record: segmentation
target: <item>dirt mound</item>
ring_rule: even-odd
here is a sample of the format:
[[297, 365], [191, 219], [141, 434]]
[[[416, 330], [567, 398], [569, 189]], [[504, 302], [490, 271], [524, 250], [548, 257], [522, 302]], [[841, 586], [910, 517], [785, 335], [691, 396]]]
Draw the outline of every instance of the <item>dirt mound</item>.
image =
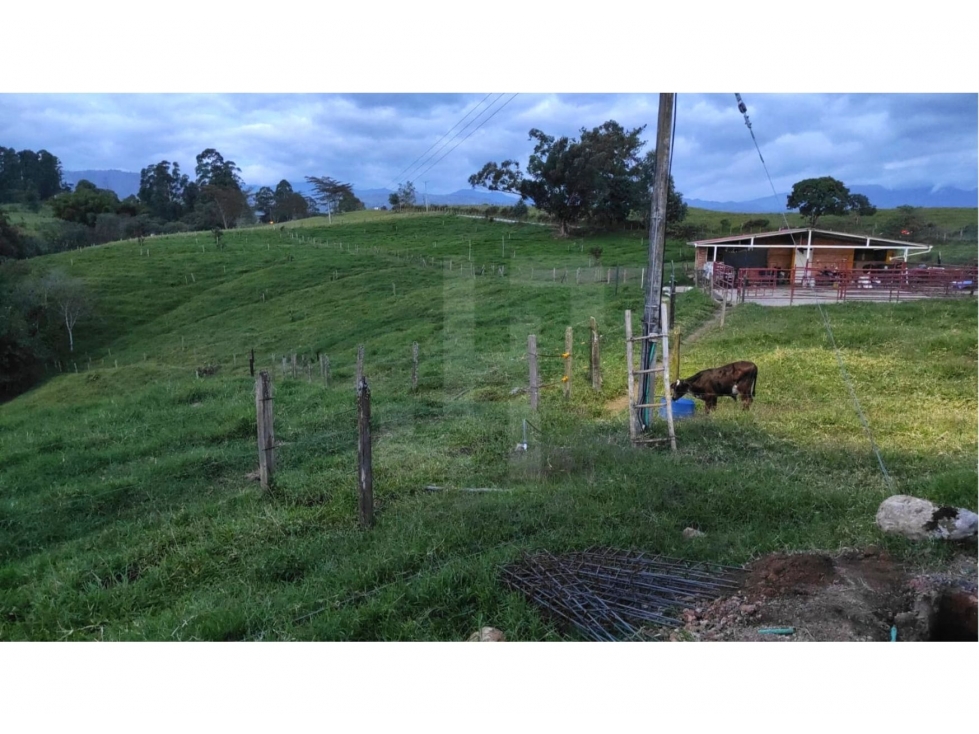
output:
[[[777, 554], [761, 558], [749, 565], [747, 577], [740, 591], [701, 608], [683, 610], [684, 627], [669, 634], [672, 640], [800, 641], [888, 641], [895, 627], [898, 641], [918, 640], [975, 639], [976, 562], [956, 558], [944, 572], [911, 572], [886, 554], [871, 548], [862, 551], [848, 550], [835, 556], [819, 553]], [[774, 634], [763, 630], [790, 630], [792, 634]]]
[[749, 567], [749, 574], [745, 587], [746, 596], [770, 597], [788, 594], [806, 594], [831, 582], [836, 576], [833, 560], [828, 555], [813, 553], [786, 555], [779, 554], [765, 557], [754, 562]]

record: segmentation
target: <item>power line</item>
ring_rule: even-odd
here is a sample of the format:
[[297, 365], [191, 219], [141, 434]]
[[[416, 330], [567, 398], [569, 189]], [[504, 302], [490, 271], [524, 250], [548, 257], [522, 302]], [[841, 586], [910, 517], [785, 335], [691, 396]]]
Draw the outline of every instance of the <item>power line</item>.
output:
[[[760, 148], [753, 132], [752, 126], [747, 113], [747, 108], [739, 93], [735, 93], [739, 111], [744, 115], [745, 123], [749, 131], [770, 184], [776, 201], [780, 201], [779, 197], [761, 152]], [[784, 212], [784, 208], [780, 206], [779, 209], [787, 230], [789, 228], [789, 224]], [[792, 239], [795, 244], [794, 235]]]
[[[490, 102], [479, 114], [452, 137], [445, 141], [442, 146], [425, 159], [417, 168], [419, 169], [427, 163], [450, 143], [457, 138], [487, 112], [503, 97], [505, 93], [501, 93], [497, 98]], [[416, 171], [412, 176], [416, 178], [419, 177], [428, 171], [431, 167], [430, 165], [429, 169], [426, 169], [420, 173]], [[480, 123], [481, 126], [484, 123]]]
[[489, 93], [479, 102], [462, 118], [457, 122], [445, 133], [428, 149], [417, 158], [396, 176], [390, 183], [397, 183], [399, 178], [410, 169], [424, 156], [435, 147], [438, 143], [475, 111], [487, 99], [494, 93]]
[[499, 107], [487, 118], [468, 135], [439, 158], [419, 175], [423, 175], [429, 171], [449, 154], [481, 128], [485, 124], [490, 120], [500, 111], [512, 101], [520, 93], [515, 93], [505, 102]]

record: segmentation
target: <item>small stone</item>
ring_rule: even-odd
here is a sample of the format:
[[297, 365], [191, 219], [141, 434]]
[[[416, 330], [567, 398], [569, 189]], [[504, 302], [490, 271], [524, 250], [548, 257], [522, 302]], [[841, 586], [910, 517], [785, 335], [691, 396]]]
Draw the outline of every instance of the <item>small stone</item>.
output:
[[491, 627], [484, 627], [472, 634], [468, 640], [469, 641], [476, 641], [480, 642], [485, 641], [497, 642], [506, 641], [505, 634], [498, 629]]
[[682, 532], [682, 536], [686, 539], [692, 539], [706, 536], [706, 534], [703, 532], [691, 527], [686, 527]]
[[744, 604], [740, 606], [740, 610], [741, 614], [745, 615], [749, 615], [754, 614], [757, 610], [757, 606], [753, 604]]

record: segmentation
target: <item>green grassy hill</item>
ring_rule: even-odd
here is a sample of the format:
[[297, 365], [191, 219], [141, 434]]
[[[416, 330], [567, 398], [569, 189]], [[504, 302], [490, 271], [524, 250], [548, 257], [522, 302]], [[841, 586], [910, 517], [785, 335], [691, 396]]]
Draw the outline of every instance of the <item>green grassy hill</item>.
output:
[[[757, 401], [747, 415], [723, 402], [716, 415], [678, 423], [679, 454], [631, 448], [620, 400], [625, 391], [623, 311], [632, 308], [637, 329], [643, 300], [638, 283], [562, 282], [556, 272], [589, 266], [589, 249], [602, 247], [602, 263], [642, 267], [646, 255], [639, 231], [579, 240], [555, 240], [546, 228], [460, 218], [371, 212], [341, 220], [228, 232], [220, 250], [211, 237], [193, 234], [102, 246], [28, 261], [38, 275], [56, 267], [83, 279], [98, 298], [97, 316], [76, 326], [76, 350], [67, 370], [0, 408], [0, 639], [463, 639], [480, 624], [500, 627], [510, 639], [560, 639], [564, 635], [498, 582], [498, 567], [524, 550], [614, 545], [737, 564], [766, 551], [878, 543], [914, 562], [937, 558], [947, 550], [880, 537], [872, 518], [888, 490], [848, 397], [816, 307], [738, 307], [681, 352], [683, 375], [726, 360], [750, 358], [760, 366]], [[845, 305], [825, 309], [898, 491], [976, 509], [976, 313], [974, 301]], [[376, 528], [357, 528], [354, 368], [359, 343], [373, 394]], [[249, 475], [256, 469], [254, 380], [247, 374], [249, 350], [274, 380], [278, 474], [276, 492], [268, 497]], [[544, 389], [540, 415], [528, 411], [525, 351], [529, 333], [537, 334]], [[601, 325], [605, 381], [600, 394], [589, 389], [586, 357], [590, 316]], [[677, 322], [687, 335], [712, 315], [713, 304], [694, 290], [678, 299]], [[318, 351], [331, 359], [329, 386], [314, 365], [310, 376], [282, 376], [283, 355], [315, 358]], [[565, 327], [575, 327], [573, 399], [560, 395]], [[419, 390], [410, 391], [411, 343], [421, 346]], [[515, 451], [525, 417], [533, 422], [528, 453]], [[665, 259], [689, 260], [688, 249], [672, 242]], [[687, 525], [708, 533], [693, 545], [680, 537]], [[197, 377], [196, 368], [219, 366], [214, 376]], [[466, 493], [464, 487], [497, 488], [502, 492]], [[530, 268], [555, 276], [531, 281]]]

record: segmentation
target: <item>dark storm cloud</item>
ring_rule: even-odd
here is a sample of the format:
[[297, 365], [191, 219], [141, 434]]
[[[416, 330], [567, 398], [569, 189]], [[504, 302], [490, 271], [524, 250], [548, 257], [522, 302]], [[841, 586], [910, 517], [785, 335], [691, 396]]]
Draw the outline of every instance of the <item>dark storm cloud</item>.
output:
[[[467, 178], [489, 160], [517, 159], [524, 166], [533, 147], [527, 132], [536, 127], [553, 136], [573, 136], [613, 118], [628, 128], [646, 126], [642, 137], [651, 144], [655, 136], [658, 94], [522, 94], [508, 102], [512, 94], [484, 93], [463, 94], [246, 94], [228, 95], [136, 94], [0, 95], [0, 144], [16, 148], [47, 149], [60, 157], [67, 170], [113, 168], [136, 171], [160, 160], [176, 161], [192, 176], [197, 153], [210, 146], [236, 162], [250, 185], [274, 185], [283, 177], [297, 184], [307, 175], [329, 175], [363, 188], [394, 187], [399, 180], [412, 179], [420, 191], [426, 180], [430, 192], [448, 192], [467, 187]], [[743, 93], [753, 128], [776, 188], [784, 195], [801, 178], [830, 175], [852, 185], [977, 187], [977, 104], [975, 95], [823, 94], [778, 95]], [[687, 198], [737, 201], [771, 195], [771, 187], [732, 94], [682, 94], [678, 96], [673, 171], [677, 185]]]

